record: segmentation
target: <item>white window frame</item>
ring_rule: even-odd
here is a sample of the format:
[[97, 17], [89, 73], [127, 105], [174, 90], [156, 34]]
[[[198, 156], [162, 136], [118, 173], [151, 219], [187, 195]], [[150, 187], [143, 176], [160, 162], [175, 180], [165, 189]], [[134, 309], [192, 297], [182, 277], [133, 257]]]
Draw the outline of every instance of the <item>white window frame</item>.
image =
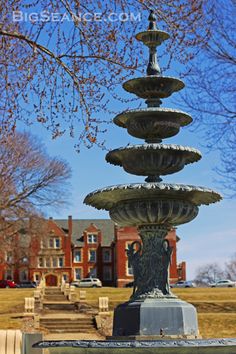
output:
[[[96, 263], [97, 259], [97, 253], [95, 249], [89, 249], [88, 252], [88, 262], [95, 263]], [[95, 260], [91, 260], [91, 252], [94, 252], [95, 256]]]
[[[75, 250], [74, 251], [74, 263], [81, 263], [82, 261], [82, 250], [81, 249], [77, 249]], [[76, 260], [76, 253], [80, 253], [80, 260]]]
[[69, 274], [67, 273], [62, 273], [62, 280], [63, 278], [65, 282], [68, 282], [69, 278]]
[[[38, 260], [38, 267], [40, 268], [44, 268], [44, 258], [43, 257], [39, 257]], [[43, 262], [40, 262], [40, 258], [42, 261]]]
[[[97, 267], [89, 267], [89, 273], [91, 278], [97, 278]], [[90, 274], [93, 273], [95, 274]]]
[[[59, 257], [58, 260], [58, 266], [59, 268], [63, 268], [64, 266], [64, 257]], [[62, 265], [60, 265], [60, 259], [62, 259]]]
[[[92, 244], [97, 244], [98, 240], [98, 235], [96, 234], [88, 234], [87, 237], [87, 243]], [[91, 241], [90, 239], [91, 237]]]
[[[61, 248], [61, 239], [59, 237], [55, 237], [54, 240], [54, 248], [59, 249]], [[58, 247], [57, 245], [57, 240], [59, 243]]]
[[[74, 269], [74, 280], [77, 281], [83, 278], [83, 271], [82, 267], [77, 267], [75, 268]], [[80, 272], [80, 276], [81, 277], [77, 278], [76, 274], [77, 275], [76, 271], [79, 270]]]

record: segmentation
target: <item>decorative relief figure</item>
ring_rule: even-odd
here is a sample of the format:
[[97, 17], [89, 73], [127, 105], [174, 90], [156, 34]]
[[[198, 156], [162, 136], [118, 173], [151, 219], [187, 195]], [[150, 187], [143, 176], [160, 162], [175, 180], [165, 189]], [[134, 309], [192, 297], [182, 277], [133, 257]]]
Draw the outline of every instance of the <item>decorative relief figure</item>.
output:
[[162, 282], [162, 289], [161, 289], [164, 295], [170, 294], [169, 275], [169, 271], [171, 262], [171, 258], [173, 251], [173, 247], [170, 247], [169, 241], [166, 239], [165, 239], [162, 244], [162, 263], [163, 267], [162, 276], [163, 277]]
[[[142, 246], [140, 242], [138, 241], [134, 241], [128, 248], [126, 251], [127, 253], [128, 261], [132, 267], [133, 271], [134, 281], [132, 297], [135, 293], [138, 288], [140, 283], [142, 282], [141, 275], [141, 261], [140, 263], [141, 256]], [[135, 250], [135, 245], [138, 245], [138, 250]]]

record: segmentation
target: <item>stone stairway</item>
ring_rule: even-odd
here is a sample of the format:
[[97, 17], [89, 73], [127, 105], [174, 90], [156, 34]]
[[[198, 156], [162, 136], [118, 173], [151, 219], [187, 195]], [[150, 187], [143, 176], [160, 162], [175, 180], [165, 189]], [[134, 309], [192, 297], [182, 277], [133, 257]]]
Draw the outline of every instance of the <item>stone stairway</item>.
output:
[[59, 315], [55, 317], [51, 316], [52, 317], [41, 317], [40, 320], [40, 327], [42, 327], [47, 330], [51, 333], [95, 333], [96, 331], [95, 322], [93, 317], [92, 316], [82, 317], [78, 315], [76, 317], [72, 316], [71, 317], [69, 313], [66, 317], [64, 315], [63, 317]]
[[49, 301], [53, 300], [60, 301], [64, 301], [66, 298], [61, 289], [57, 287], [52, 287], [54, 288], [45, 288], [45, 292], [44, 299]]
[[94, 314], [89, 311], [85, 314], [75, 313], [76, 308], [74, 303], [69, 301], [67, 297], [63, 293], [59, 287], [46, 287], [42, 303], [42, 311], [39, 320], [39, 326], [44, 329], [45, 329], [50, 333], [96, 333], [96, 329], [94, 317]]
[[65, 295], [64, 295], [59, 287], [50, 287], [46, 288], [45, 289], [45, 293], [42, 304], [43, 308], [43, 310], [52, 310], [63, 311], [74, 310], [75, 308], [74, 303], [69, 301]]

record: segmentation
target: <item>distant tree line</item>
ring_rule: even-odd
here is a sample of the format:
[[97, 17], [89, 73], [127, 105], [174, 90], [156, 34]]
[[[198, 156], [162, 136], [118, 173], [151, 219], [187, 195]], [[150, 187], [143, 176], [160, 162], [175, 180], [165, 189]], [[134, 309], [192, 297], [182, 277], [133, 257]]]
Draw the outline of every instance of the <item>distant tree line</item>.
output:
[[228, 262], [226, 262], [224, 267], [220, 267], [218, 263], [210, 263], [203, 265], [197, 269], [195, 278], [195, 282], [200, 285], [208, 285], [217, 281], [221, 279], [229, 279], [235, 281], [236, 281], [236, 253], [234, 253], [234, 254]]

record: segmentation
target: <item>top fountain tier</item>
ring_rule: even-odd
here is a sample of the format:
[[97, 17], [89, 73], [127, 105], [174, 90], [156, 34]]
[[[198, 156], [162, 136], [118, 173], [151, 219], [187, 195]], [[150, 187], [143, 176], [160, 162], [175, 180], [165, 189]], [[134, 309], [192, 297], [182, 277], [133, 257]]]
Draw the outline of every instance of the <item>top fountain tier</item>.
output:
[[148, 20], [149, 20], [149, 26], [147, 31], [145, 31], [141, 32], [136, 35], [136, 39], [143, 42], [146, 46], [151, 47], [156, 47], [162, 44], [162, 42], [170, 38], [169, 34], [167, 32], [158, 30], [156, 26], [156, 17], [153, 11], [151, 10]]
[[164, 41], [169, 38], [169, 34], [163, 31], [158, 30], [156, 26], [156, 17], [152, 11], [149, 17], [149, 26], [147, 31], [141, 32], [136, 35], [136, 39], [143, 42], [149, 49], [149, 60], [147, 68], [147, 76], [133, 79], [127, 81], [123, 84], [123, 88], [128, 92], [136, 95], [141, 98], [146, 99], [147, 107], [156, 107], [160, 106], [161, 102], [160, 98], [165, 98], [170, 96], [174, 93], [184, 88], [184, 83], [180, 80], [173, 77], [169, 77], [161, 76], [161, 70], [159, 66], [157, 58], [156, 47], [160, 45]]

